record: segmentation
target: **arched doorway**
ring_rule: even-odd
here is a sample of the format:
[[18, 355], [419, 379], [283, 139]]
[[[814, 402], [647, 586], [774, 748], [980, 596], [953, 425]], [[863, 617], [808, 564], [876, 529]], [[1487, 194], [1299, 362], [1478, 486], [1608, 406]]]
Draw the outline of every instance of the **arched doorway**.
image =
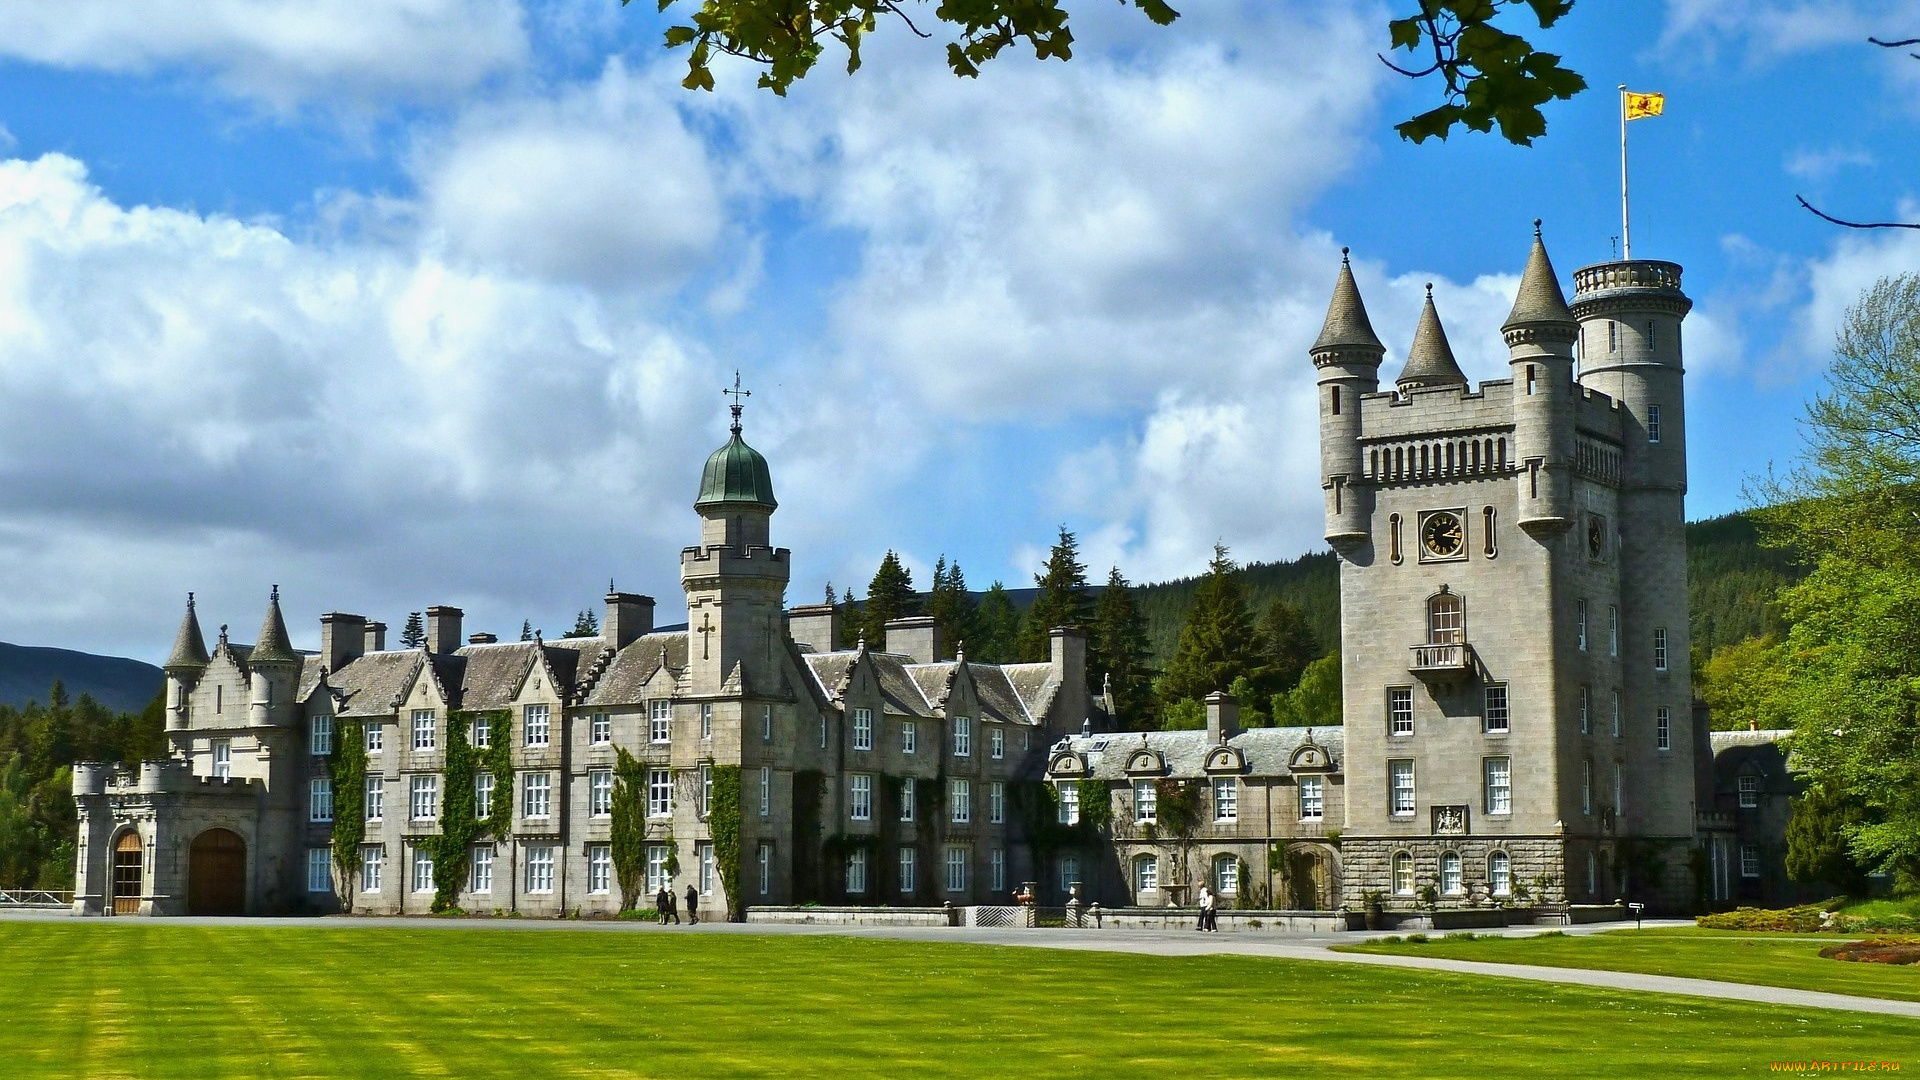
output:
[[143, 847], [139, 833], [130, 829], [118, 836], [113, 849], [111, 879], [111, 914], [137, 914], [143, 890]]
[[1331, 909], [1333, 889], [1331, 860], [1327, 852], [1315, 846], [1296, 846], [1288, 851], [1288, 872], [1286, 876], [1288, 906], [1295, 910], [1326, 910]]
[[188, 915], [235, 915], [244, 913], [246, 901], [246, 849], [244, 840], [233, 831], [214, 827], [197, 836], [191, 846], [188, 877]]

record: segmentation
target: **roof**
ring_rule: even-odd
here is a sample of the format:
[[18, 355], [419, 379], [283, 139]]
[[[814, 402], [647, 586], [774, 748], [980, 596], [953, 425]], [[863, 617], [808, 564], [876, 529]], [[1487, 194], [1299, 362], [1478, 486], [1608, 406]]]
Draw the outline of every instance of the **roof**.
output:
[[[1010, 723], [1035, 724], [1044, 711], [1032, 709], [1011, 678], [1007, 667], [997, 665], [969, 663], [969, 674], [973, 681], [976, 696], [984, 712]], [[1039, 689], [1049, 702], [1052, 696], [1042, 683]], [[1023, 668], [1039, 667], [1050, 671], [1050, 665], [1019, 665]]]
[[392, 713], [412, 685], [422, 666], [426, 654], [420, 650], [396, 650], [365, 654], [346, 663], [336, 672], [328, 673], [327, 681], [341, 700], [337, 712], [342, 716], [380, 716]]
[[[1168, 775], [1174, 778], [1202, 778], [1206, 775], [1203, 765], [1207, 753], [1217, 745], [1204, 729], [1148, 732], [1123, 732], [1104, 735], [1077, 735], [1064, 738], [1057, 747], [1072, 750], [1087, 757], [1090, 777], [1117, 780], [1127, 779], [1126, 760], [1131, 751], [1142, 746], [1160, 753], [1168, 767]], [[1325, 749], [1335, 772], [1344, 771], [1344, 730], [1338, 726], [1323, 728], [1282, 727], [1246, 729], [1226, 742], [1244, 755], [1249, 775], [1278, 776], [1290, 774], [1289, 763], [1295, 751], [1310, 741]]]
[[1430, 285], [1404, 369], [1396, 382], [1402, 390], [1451, 385], [1466, 386], [1467, 380], [1455, 359], [1435, 307]]
[[700, 490], [694, 506], [698, 509], [711, 505], [732, 504], [759, 505], [771, 510], [777, 507], [767, 463], [764, 457], [745, 443], [736, 424], [729, 442], [711, 455], [704, 466]]
[[210, 659], [197, 618], [193, 595], [189, 592], [186, 610], [179, 628], [169, 658], [164, 665], [165, 670], [204, 669]]
[[1532, 246], [1517, 294], [1514, 306], [1502, 327], [1503, 331], [1530, 326], [1559, 325], [1577, 329], [1577, 322], [1570, 311], [1547, 253], [1537, 223]]
[[1321, 332], [1311, 348], [1311, 352], [1344, 348], [1359, 348], [1384, 353], [1384, 347], [1373, 330], [1351, 270], [1347, 254], [1343, 248], [1341, 267]]
[[249, 657], [250, 664], [297, 662], [298, 657], [291, 648], [285, 623], [280, 607], [277, 584], [272, 590], [260, 633]]
[[[1050, 663], [1002, 664], [999, 669], [1014, 694], [1018, 697], [1029, 716], [1037, 719], [1049, 714], [1060, 687]], [[1071, 722], [1076, 718], [1068, 717], [1066, 721]]]
[[[880, 690], [886, 710], [897, 715], [924, 717], [946, 716], [959, 663], [950, 661], [919, 665], [901, 654], [856, 649], [824, 653], [801, 653], [798, 657], [825, 703], [843, 709], [845, 693], [861, 664], [866, 665]], [[1036, 702], [1049, 705], [1058, 686], [1049, 684], [1050, 664], [1005, 665], [969, 663], [965, 665], [984, 719], [1028, 725], [1036, 725], [1045, 708], [1034, 708]]]
[[674, 672], [685, 669], [688, 661], [688, 633], [682, 632], [658, 632], [640, 636], [615, 653], [595, 655], [580, 669], [588, 674], [580, 679], [581, 703], [592, 706], [611, 706], [636, 704], [646, 699], [645, 685], [664, 667]]

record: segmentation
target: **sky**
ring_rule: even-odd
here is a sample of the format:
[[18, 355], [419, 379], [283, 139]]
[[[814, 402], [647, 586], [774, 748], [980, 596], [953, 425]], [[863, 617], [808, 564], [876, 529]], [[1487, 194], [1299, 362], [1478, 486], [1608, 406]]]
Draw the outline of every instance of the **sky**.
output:
[[1215, 541], [1244, 561], [1288, 558], [1321, 546], [1310, 344], [1346, 245], [1395, 373], [1429, 281], [1461, 363], [1474, 380], [1506, 376], [1500, 333], [1537, 216], [1560, 273], [1610, 258], [1620, 232], [1617, 85], [1666, 93], [1666, 115], [1631, 125], [1634, 254], [1685, 266], [1692, 518], [1738, 510], [1748, 478], [1792, 462], [1843, 311], [1880, 275], [1920, 269], [1920, 233], [1838, 229], [1799, 208], [1796, 194], [1843, 218], [1920, 220], [1920, 62], [1864, 38], [1920, 36], [1920, 1], [1585, 0], [1541, 41], [1596, 89], [1547, 109], [1548, 133], [1529, 149], [1471, 133], [1413, 146], [1391, 125], [1435, 103], [1435, 86], [1396, 77], [1377, 60], [1395, 4], [1211, 0], [1163, 30], [1122, 4], [1076, 0], [1072, 62], [1004, 54], [973, 81], [946, 72], [943, 44], [883, 23], [855, 76], [832, 54], [784, 100], [756, 88], [751, 65], [727, 59], [712, 94], [680, 89], [685, 54], [664, 50], [654, 4], [532, 0], [17, 0], [0, 7], [0, 640], [163, 660], [190, 589], [206, 626], [251, 642], [270, 588], [279, 585], [297, 647], [317, 647], [319, 613], [345, 610], [399, 624], [431, 603], [464, 607], [468, 630], [563, 632], [613, 584], [659, 597], [662, 623], [683, 615], [676, 553], [698, 535], [691, 505], [704, 457], [726, 439], [725, 385], [747, 385], [746, 436], [773, 467], [776, 542], [794, 551], [789, 604], [867, 582], [885, 550], [897, 549], [924, 588], [936, 557], [959, 561], [971, 586], [1028, 584], [1060, 525], [1079, 535], [1088, 564], [1145, 582], [1200, 572]]

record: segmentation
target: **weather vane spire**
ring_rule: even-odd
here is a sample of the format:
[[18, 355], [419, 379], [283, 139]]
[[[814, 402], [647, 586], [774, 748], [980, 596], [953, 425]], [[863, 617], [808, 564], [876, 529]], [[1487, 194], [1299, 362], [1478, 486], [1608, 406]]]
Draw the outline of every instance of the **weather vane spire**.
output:
[[751, 396], [751, 391], [742, 389], [740, 375], [736, 369], [735, 379], [732, 387], [728, 389], [723, 389], [723, 395], [729, 396], [733, 399], [730, 408], [732, 419], [730, 430], [736, 436], [740, 434], [742, 430], [741, 418], [743, 410], [743, 398]]

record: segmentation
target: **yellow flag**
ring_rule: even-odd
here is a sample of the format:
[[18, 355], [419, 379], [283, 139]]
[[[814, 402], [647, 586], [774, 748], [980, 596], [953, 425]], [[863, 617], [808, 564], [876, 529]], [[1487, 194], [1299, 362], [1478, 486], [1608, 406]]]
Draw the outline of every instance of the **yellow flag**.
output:
[[1664, 93], [1644, 93], [1623, 91], [1623, 100], [1625, 119], [1631, 120], [1662, 115], [1664, 108]]

